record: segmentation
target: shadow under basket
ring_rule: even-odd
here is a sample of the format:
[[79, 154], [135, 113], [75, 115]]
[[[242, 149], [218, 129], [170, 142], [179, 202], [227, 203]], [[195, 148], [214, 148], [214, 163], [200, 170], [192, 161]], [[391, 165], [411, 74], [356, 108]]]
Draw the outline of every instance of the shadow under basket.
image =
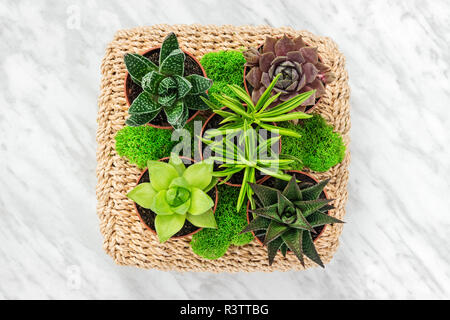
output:
[[[272, 266], [268, 265], [266, 248], [260, 245], [256, 240], [247, 245], [238, 247], [231, 246], [223, 257], [216, 260], [203, 259], [192, 252], [190, 245], [190, 236], [160, 244], [156, 236], [141, 223], [131, 200], [125, 196], [136, 184], [142, 171], [116, 154], [114, 136], [125, 124], [128, 108], [124, 94], [123, 85], [126, 69], [122, 59], [125, 52], [141, 52], [149, 48], [160, 46], [167, 34], [173, 31], [177, 35], [180, 47], [199, 59], [207, 52], [221, 50], [239, 50], [243, 48], [259, 46], [266, 36], [280, 37], [286, 34], [293, 37], [301, 35], [307, 43], [318, 48], [318, 52], [324, 63], [330, 66], [337, 79], [326, 87], [326, 93], [315, 107], [314, 112], [322, 115], [342, 136], [347, 148], [349, 140], [350, 118], [348, 77], [345, 67], [345, 58], [333, 41], [326, 37], [320, 37], [305, 31], [298, 31], [288, 27], [276, 28], [265, 26], [244, 26], [157, 25], [118, 31], [106, 50], [106, 54], [102, 62], [101, 90], [99, 99], [97, 141], [97, 212], [103, 237], [103, 248], [117, 264], [162, 270], [169, 270], [199, 272], [262, 272], [300, 270], [316, 266], [314, 262], [306, 259], [304, 268], [295, 256], [289, 253], [285, 259], [279, 254]], [[335, 209], [329, 211], [330, 215], [343, 220], [347, 198], [348, 167], [350, 159], [348, 149], [343, 161], [326, 172], [320, 173], [309, 172], [316, 180], [331, 179], [326, 188], [327, 195], [334, 200]], [[331, 260], [339, 244], [339, 237], [343, 228], [342, 224], [328, 225], [315, 244], [322, 261], [326, 264]]]

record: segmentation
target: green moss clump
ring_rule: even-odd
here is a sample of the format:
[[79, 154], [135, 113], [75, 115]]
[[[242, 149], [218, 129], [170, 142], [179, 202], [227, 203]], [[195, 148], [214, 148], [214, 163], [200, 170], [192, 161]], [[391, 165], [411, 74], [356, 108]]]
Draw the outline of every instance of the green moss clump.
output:
[[[209, 94], [215, 93], [218, 94], [225, 94], [233, 97], [235, 96], [231, 90], [226, 85], [236, 84], [244, 89], [243, 80], [243, 75], [244, 65], [246, 61], [241, 51], [219, 51], [217, 52], [211, 52], [204, 55], [201, 60], [201, 63], [205, 70], [208, 77], [213, 80], [213, 85], [208, 91]], [[211, 102], [218, 103], [211, 95], [210, 98]]]
[[235, 206], [239, 193], [239, 189], [225, 185], [218, 185], [219, 197], [217, 208], [215, 214], [218, 229], [203, 229], [194, 235], [191, 242], [193, 252], [202, 257], [208, 259], [217, 259], [224, 255], [231, 244], [236, 245], [245, 245], [252, 241], [253, 237], [252, 233], [238, 234], [243, 230], [247, 224], [246, 211], [246, 206], [243, 206], [240, 212], [236, 212]]
[[[345, 155], [345, 146], [339, 133], [333, 131], [333, 127], [326, 122], [320, 115], [314, 114], [312, 118], [304, 120], [302, 125], [295, 125], [290, 122], [279, 123], [278, 125], [291, 129], [301, 134], [302, 138], [282, 137], [282, 153], [289, 154], [298, 157], [303, 163], [303, 165], [317, 172], [322, 172], [326, 171], [343, 160]], [[302, 165], [296, 165], [295, 170], [302, 170]]]
[[[137, 165], [140, 169], [147, 168], [147, 160], [157, 160], [164, 157], [170, 156], [170, 153], [175, 146], [181, 142], [179, 141], [171, 141], [172, 130], [157, 129], [150, 126], [143, 126], [135, 127], [127, 126], [118, 131], [115, 137], [116, 143], [116, 150], [119, 155], [128, 159], [129, 162]], [[185, 127], [191, 133], [191, 137], [193, 137], [193, 122], [189, 122]]]

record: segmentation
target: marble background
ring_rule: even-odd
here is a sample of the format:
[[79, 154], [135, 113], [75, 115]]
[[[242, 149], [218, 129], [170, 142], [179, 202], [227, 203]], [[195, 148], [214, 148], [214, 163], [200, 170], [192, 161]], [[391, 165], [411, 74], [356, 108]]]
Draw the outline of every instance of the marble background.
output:
[[[447, 0], [351, 1], [320, 0], [306, 1], [208, 1], [204, 0], [190, 1], [115, 1], [7, 0], [0, 3], [0, 299], [29, 298], [101, 298], [196, 299], [200, 298], [273, 299], [353, 299], [450, 298], [450, 187], [449, 183], [450, 171], [450, 4]], [[253, 24], [285, 25], [332, 37], [346, 56], [352, 91], [351, 171], [346, 221], [340, 247], [334, 259], [325, 269], [314, 269], [303, 272], [236, 274], [179, 274], [116, 266], [104, 252], [95, 209], [96, 125], [97, 100], [100, 80], [100, 63], [106, 46], [117, 29], [158, 23]]]

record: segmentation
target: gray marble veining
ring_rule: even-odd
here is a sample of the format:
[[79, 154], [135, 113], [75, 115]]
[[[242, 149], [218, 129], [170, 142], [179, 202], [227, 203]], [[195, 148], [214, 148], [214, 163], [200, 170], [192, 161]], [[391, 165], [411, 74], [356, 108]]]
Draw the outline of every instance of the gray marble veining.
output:
[[[173, 1], [132, 1], [103, 1], [9, 0], [0, 2], [0, 260], [0, 298], [104, 298], [193, 299], [200, 298], [273, 299], [450, 298], [450, 207], [449, 186], [450, 168], [450, 4], [447, 0], [351, 1], [316, 0], [312, 1]], [[334, 259], [324, 270], [314, 269], [303, 272], [236, 274], [183, 274], [116, 266], [101, 248], [102, 241], [95, 212], [95, 142], [97, 102], [100, 79], [99, 67], [106, 46], [117, 29], [158, 23], [253, 24], [285, 25], [332, 37], [346, 55], [352, 91], [351, 171], [346, 221], [340, 247]]]

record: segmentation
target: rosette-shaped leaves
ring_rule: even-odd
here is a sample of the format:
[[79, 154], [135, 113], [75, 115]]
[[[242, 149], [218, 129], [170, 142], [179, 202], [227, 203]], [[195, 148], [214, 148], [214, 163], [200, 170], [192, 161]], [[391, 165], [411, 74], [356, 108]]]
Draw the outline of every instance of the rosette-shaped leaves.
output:
[[334, 81], [334, 75], [327, 66], [320, 62], [316, 48], [310, 47], [305, 44], [300, 36], [292, 40], [285, 35], [280, 39], [276, 39], [271, 37], [267, 37], [263, 46], [261, 52], [254, 48], [247, 50], [244, 54], [247, 62], [246, 64], [250, 69], [247, 74], [246, 79], [253, 88], [252, 99], [255, 103], [260, 97], [276, 76], [280, 75], [280, 79], [273, 89], [273, 93], [280, 93], [278, 101], [274, 101], [274, 106], [280, 101], [286, 101], [301, 93], [315, 90], [315, 95], [313, 95], [306, 101], [302, 105], [297, 111], [304, 111], [305, 107], [311, 105], [315, 105], [315, 99], [321, 97], [325, 92], [324, 84]]
[[322, 267], [324, 266], [315, 248], [313, 240], [312, 233], [316, 233], [315, 228], [328, 224], [339, 223], [344, 222], [325, 213], [335, 207], [329, 204], [332, 200], [319, 198], [323, 190], [329, 179], [316, 184], [302, 183], [299, 186], [294, 176], [282, 190], [252, 183], [250, 185], [258, 201], [259, 205], [257, 209], [250, 211], [256, 216], [250, 223], [241, 233], [255, 231], [257, 236], [264, 235], [264, 244], [267, 245], [268, 251], [269, 266], [273, 263], [276, 253], [280, 250], [284, 257], [289, 249], [296, 255], [300, 262], [304, 265], [304, 255]]
[[212, 81], [199, 75], [195, 74], [184, 76], [184, 70], [185, 54], [179, 47], [175, 33], [170, 33], [165, 39], [160, 49], [159, 62], [159, 67], [145, 57], [137, 54], [126, 54], [124, 60], [128, 71], [133, 81], [141, 86], [143, 91], [133, 102], [129, 109], [130, 116], [125, 123], [130, 126], [137, 126], [144, 125], [151, 121], [163, 110], [169, 123], [176, 129], [184, 127], [189, 115], [189, 109], [198, 110], [204, 110], [209, 108], [199, 97], [207, 97], [206, 91], [210, 88]]
[[127, 194], [128, 198], [134, 201], [142, 207], [152, 210], [156, 214], [155, 223], [155, 227], [160, 243], [164, 242], [181, 230], [185, 223], [186, 219], [194, 225], [198, 227], [211, 228], [217, 228], [213, 212], [214, 202], [207, 193], [210, 190], [214, 187], [217, 181], [212, 175], [213, 169], [212, 163], [202, 162], [196, 163], [186, 168], [181, 159], [176, 154], [172, 154], [168, 163], [157, 161], [148, 161], [148, 168], [150, 179], [150, 183], [142, 183], [137, 186]]

